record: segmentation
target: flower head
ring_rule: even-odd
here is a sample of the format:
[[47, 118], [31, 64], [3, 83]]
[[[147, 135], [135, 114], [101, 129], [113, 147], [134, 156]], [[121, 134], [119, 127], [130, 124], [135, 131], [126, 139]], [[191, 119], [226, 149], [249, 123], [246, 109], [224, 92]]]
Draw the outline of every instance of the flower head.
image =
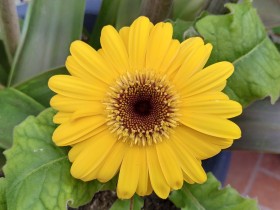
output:
[[181, 43], [177, 40], [172, 39], [173, 29], [171, 24], [162, 22], [154, 25], [145, 17], [140, 17], [134, 21], [130, 27], [123, 27], [120, 31], [116, 31], [112, 26], [105, 26], [102, 31], [100, 40], [102, 48], [96, 51], [88, 45], [81, 41], [74, 41], [70, 48], [71, 56], [67, 57], [66, 66], [71, 75], [55, 75], [49, 81], [49, 87], [58, 94], [52, 98], [50, 103], [58, 112], [54, 117], [54, 122], [60, 124], [53, 134], [53, 141], [59, 146], [72, 146], [68, 156], [72, 163], [71, 174], [75, 177], [84, 181], [97, 179], [102, 182], [107, 182], [118, 173], [117, 195], [121, 198], [130, 198], [135, 193], [142, 196], [150, 194], [154, 190], [159, 197], [166, 198], [171, 190], [181, 189], [184, 180], [189, 183], [203, 183], [206, 179], [206, 175], [201, 165], [201, 160], [211, 157], [231, 145], [234, 139], [240, 138], [241, 133], [239, 127], [227, 119], [239, 115], [242, 110], [240, 104], [229, 99], [222, 91], [226, 84], [226, 80], [233, 72], [233, 65], [228, 62], [220, 62], [204, 68], [212, 49], [212, 44], [205, 44], [201, 38], [197, 37], [188, 39]]

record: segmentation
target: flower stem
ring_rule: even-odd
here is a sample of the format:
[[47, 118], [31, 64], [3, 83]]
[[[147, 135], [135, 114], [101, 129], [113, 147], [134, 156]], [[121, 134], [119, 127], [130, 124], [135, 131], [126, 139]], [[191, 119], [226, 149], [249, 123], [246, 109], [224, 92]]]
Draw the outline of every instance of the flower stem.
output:
[[134, 206], [134, 197], [131, 197], [130, 200], [130, 210], [133, 210]]
[[14, 0], [1, 0], [0, 3], [0, 9], [1, 21], [0, 21], [3, 34], [4, 42], [7, 53], [8, 51], [8, 55], [10, 62], [14, 55], [19, 41], [20, 35], [20, 29], [19, 24], [18, 17]]
[[206, 0], [206, 4], [204, 8], [204, 9], [213, 14], [223, 14], [227, 12], [228, 12], [228, 10], [224, 5], [227, 3], [235, 3], [239, 1], [237, 0], [208, 0], [207, 2]]
[[142, 0], [141, 9], [141, 15], [147, 16], [154, 24], [158, 22], [162, 21], [169, 17], [171, 11], [173, 0]]

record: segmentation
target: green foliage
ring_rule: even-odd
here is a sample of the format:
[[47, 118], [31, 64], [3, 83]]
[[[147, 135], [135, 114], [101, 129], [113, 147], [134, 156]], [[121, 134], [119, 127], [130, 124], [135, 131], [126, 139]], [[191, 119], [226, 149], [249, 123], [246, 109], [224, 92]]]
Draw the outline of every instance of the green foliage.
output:
[[123, 200], [117, 199], [114, 203], [110, 209], [111, 210], [139, 210], [143, 207], [144, 203], [144, 202], [143, 198], [140, 197], [136, 195], [134, 195], [133, 200], [133, 209], [130, 209], [131, 200]]
[[180, 41], [181, 43], [184, 39], [185, 41], [185, 32], [193, 25], [193, 21], [185, 21], [181, 19], [176, 19], [176, 21], [171, 21], [172, 25], [173, 23], [173, 28], [174, 32], [173, 35], [173, 39], [176, 39]]
[[141, 0], [133, 0], [135, 1], [127, 0], [103, 0], [102, 3], [97, 20], [94, 26], [93, 32], [91, 33], [90, 42], [90, 43], [96, 50], [100, 48], [100, 36], [103, 26], [108, 25], [112, 25], [118, 28], [118, 29], [122, 27], [123, 26], [127, 26], [131, 24], [133, 20], [137, 18], [140, 14], [140, 8]]
[[[12, 144], [12, 136], [14, 127], [21, 122], [30, 115], [36, 115], [44, 109], [49, 106], [49, 102], [54, 93], [49, 89], [47, 84], [50, 77], [56, 74], [66, 74], [67, 70], [63, 66], [43, 73], [19, 85], [14, 88], [10, 88], [4, 89], [0, 91], [0, 118], [4, 123], [0, 123], [0, 148], [8, 149]], [[3, 160], [0, 154], [0, 167]]]
[[238, 101], [244, 106], [246, 106], [256, 100], [269, 96], [271, 96], [273, 104], [279, 96], [280, 88], [280, 54], [267, 36], [266, 32], [255, 10], [249, 2], [246, 1], [240, 4], [227, 4], [227, 6], [231, 12], [230, 14], [220, 16], [214, 15], [209, 15], [199, 20], [196, 24], [196, 28], [201, 35], [205, 38], [206, 42], [212, 43], [214, 47], [209, 63], [209, 64], [224, 60], [232, 62], [235, 67], [235, 73], [229, 78], [227, 87], [225, 91], [231, 98]]
[[54, 112], [51, 108], [40, 114], [37, 118], [32, 116], [28, 117], [25, 121], [15, 128], [14, 137], [14, 143], [11, 149], [4, 151], [7, 158], [7, 163], [4, 167], [5, 178], [9, 187], [6, 189], [7, 207], [14, 210], [30, 209], [43, 210], [49, 209], [56, 210], [66, 209], [67, 204], [73, 207], [77, 207], [90, 201], [96, 191], [109, 188], [111, 183], [104, 185], [96, 181], [90, 182], [83, 182], [73, 178], [70, 174], [70, 168], [71, 164], [68, 160], [67, 154], [69, 149], [68, 147], [57, 147], [52, 141], [52, 134], [56, 126], [52, 123], [52, 119]]
[[48, 85], [48, 81], [51, 76], [59, 74], [68, 74], [68, 72], [65, 67], [61, 67], [59, 68], [53, 69], [43, 73], [14, 87], [18, 90], [24, 93], [46, 107], [49, 107], [49, 102], [51, 98], [54, 94], [49, 88]]
[[67, 3], [63, 0], [50, 1], [42, 0], [31, 1], [31, 2], [27, 16], [24, 23], [21, 39], [21, 42], [17, 50], [16, 56], [15, 56], [10, 77], [10, 84], [16, 84], [43, 72], [55, 67], [64, 65], [66, 57], [69, 55], [69, 48], [70, 44], [73, 40], [80, 39], [82, 30], [84, 14], [85, 0], [67, 0]]
[[240, 196], [238, 192], [229, 186], [225, 187], [224, 189], [220, 189], [222, 185], [216, 180], [212, 174], [208, 174], [208, 180], [203, 184], [187, 184], [185, 183], [182, 189], [177, 191], [172, 192], [169, 198], [175, 205], [183, 210], [243, 210], [248, 209], [252, 210], [256, 210], [258, 209], [256, 201], [251, 199]]
[[0, 125], [0, 148], [8, 149], [12, 144], [12, 138], [13, 130], [14, 126], [18, 124], [24, 120], [27, 116], [32, 115], [36, 115], [44, 109], [45, 107], [34, 100], [27, 95], [13, 88], [8, 88], [0, 91], [0, 118], [2, 123]]
[[10, 69], [10, 67], [7, 54], [6, 53], [3, 40], [2, 41], [0, 37], [0, 59], [1, 57], [0, 62], [0, 84], [5, 85], [7, 84], [9, 71]]
[[203, 8], [207, 3], [207, 1], [203, 0], [174, 0], [174, 2], [172, 12], [172, 18], [175, 19], [181, 19], [187, 21], [191, 21], [196, 19], [197, 15], [201, 12]]
[[5, 191], [6, 193], [6, 182], [5, 178], [0, 178], [0, 208], [1, 210], [5, 210], [7, 209], [6, 202]]

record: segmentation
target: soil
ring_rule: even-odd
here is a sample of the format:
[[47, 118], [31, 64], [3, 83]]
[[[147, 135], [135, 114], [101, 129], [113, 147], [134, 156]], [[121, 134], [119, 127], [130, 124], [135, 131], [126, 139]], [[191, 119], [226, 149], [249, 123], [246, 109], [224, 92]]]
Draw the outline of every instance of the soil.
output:
[[[95, 194], [95, 195], [90, 203], [84, 206], [82, 206], [77, 209], [69, 208], [69, 210], [109, 210], [112, 205], [117, 198], [116, 193], [113, 191], [103, 191]], [[181, 210], [175, 206], [169, 199], [165, 200], [161, 199], [154, 194], [152, 194], [152, 195], [144, 197], [144, 205], [142, 209], [140, 210]]]

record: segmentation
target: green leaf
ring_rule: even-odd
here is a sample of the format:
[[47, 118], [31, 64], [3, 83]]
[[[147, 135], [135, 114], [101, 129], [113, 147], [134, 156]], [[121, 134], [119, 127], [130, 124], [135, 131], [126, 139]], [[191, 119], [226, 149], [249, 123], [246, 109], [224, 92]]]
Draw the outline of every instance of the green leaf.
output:
[[115, 27], [118, 29], [119, 29], [124, 26], [129, 26], [139, 15], [140, 17], [141, 1], [142, 0], [132, 0], [134, 1], [128, 0], [122, 0], [120, 3], [117, 14]]
[[43, 73], [16, 86], [14, 87], [18, 90], [33, 98], [35, 100], [40, 103], [46, 107], [49, 107], [49, 102], [51, 98], [54, 94], [55, 93], [51, 91], [48, 86], [48, 79], [54, 75], [61, 74], [68, 74], [68, 72], [65, 67], [60, 67]]
[[4, 167], [5, 178], [9, 187], [6, 192], [8, 208], [14, 210], [30, 209], [43, 210], [49, 209], [56, 210], [61, 210], [66, 209], [67, 203], [72, 207], [77, 207], [90, 201], [96, 191], [109, 188], [113, 183], [103, 184], [96, 181], [88, 182], [83, 182], [72, 177], [70, 173], [70, 163], [67, 156], [69, 147], [57, 147], [52, 141], [52, 133], [57, 126], [51, 122], [55, 111], [51, 109], [47, 109], [37, 117], [30, 116], [25, 121], [15, 128], [14, 135], [14, 143], [11, 149], [4, 151], [8, 162]]
[[239, 125], [242, 131], [242, 138], [234, 142], [232, 149], [253, 150], [261, 152], [265, 152], [274, 153], [280, 154], [280, 101], [278, 101], [272, 106], [267, 100], [258, 101], [253, 104], [245, 109], [240, 117], [235, 118], [235, 122]]
[[69, 54], [69, 48], [70, 44], [73, 40], [80, 39], [82, 31], [84, 14], [85, 0], [67, 0], [67, 4], [64, 0], [49, 1], [43, 0], [38, 0], [34, 1], [31, 1], [26, 19], [23, 27], [21, 43], [19, 45], [13, 64], [9, 82], [13, 85], [26, 80], [49, 69], [64, 65], [66, 58]]
[[133, 21], [135, 19], [140, 15], [141, 4], [141, 0], [113, 0], [115, 1], [109, 0], [103, 0], [99, 14], [90, 37], [90, 43], [95, 49], [99, 49], [101, 47], [100, 42], [100, 37], [102, 28], [106, 25], [111, 25], [119, 29], [124, 26], [126, 26], [130, 25]]
[[[123, 200], [117, 199], [114, 203], [110, 209], [111, 210], [132, 210], [130, 209], [131, 201], [132, 200]], [[143, 208], [144, 202], [143, 198], [140, 197], [136, 195], [134, 195], [133, 200], [133, 210], [141, 210], [142, 206]]]
[[120, 4], [122, 0], [113, 0], [115, 1], [109, 0], [103, 0], [102, 3], [99, 13], [92, 32], [90, 38], [90, 43], [96, 50], [100, 48], [101, 47], [100, 42], [100, 37], [103, 26], [108, 25], [112, 25], [114, 26], [116, 22], [116, 18], [118, 13], [118, 9]]
[[6, 193], [6, 179], [4, 178], [0, 178], [0, 208], [1, 210], [5, 210], [7, 209], [6, 202], [6, 196], [5, 191]]
[[249, 2], [247, 1], [240, 4], [227, 4], [227, 6], [232, 13], [225, 15], [209, 15], [199, 20], [196, 24], [196, 28], [201, 35], [205, 38], [206, 42], [212, 43], [214, 47], [208, 65], [216, 62], [225, 60], [233, 63], [235, 67], [235, 73], [229, 78], [227, 87], [225, 91], [231, 98], [238, 101], [244, 106], [246, 106], [254, 101], [265, 97], [270, 96], [273, 104], [279, 96], [280, 90], [280, 55], [274, 45], [267, 36], [266, 32], [255, 10]]
[[40, 104], [33, 99], [21, 92], [15, 89], [11, 88], [7, 88], [0, 91], [0, 118], [2, 123], [0, 125], [0, 148], [8, 149], [12, 144], [12, 136], [14, 127], [25, 119], [28, 115], [36, 115], [44, 109], [45, 107]]
[[232, 210], [243, 210], [247, 209], [254, 210], [258, 210], [257, 202], [252, 199], [242, 197], [238, 192], [229, 186], [225, 187], [226, 188], [220, 189], [221, 185], [212, 174], [209, 173], [207, 181], [203, 184], [187, 184], [185, 183], [182, 189], [172, 192], [169, 198], [175, 205], [183, 210], [227, 210], [225, 209]]
[[187, 21], [191, 21], [195, 19], [196, 17], [202, 10], [206, 4], [206, 1], [204, 0], [174, 0], [173, 6], [172, 17], [174, 19], [181, 19]]
[[0, 37], [0, 59], [1, 57], [0, 62], [0, 84], [7, 85], [8, 77], [8, 73], [10, 69], [10, 66], [7, 54], [6, 55], [5, 47], [3, 41], [3, 39], [2, 41]]
[[176, 19], [176, 21], [171, 21], [171, 22], [173, 26], [173, 39], [176, 39], [180, 41], [181, 42], [185, 40], [185, 32], [192, 26], [193, 22], [194, 21], [185, 21], [181, 19]]

